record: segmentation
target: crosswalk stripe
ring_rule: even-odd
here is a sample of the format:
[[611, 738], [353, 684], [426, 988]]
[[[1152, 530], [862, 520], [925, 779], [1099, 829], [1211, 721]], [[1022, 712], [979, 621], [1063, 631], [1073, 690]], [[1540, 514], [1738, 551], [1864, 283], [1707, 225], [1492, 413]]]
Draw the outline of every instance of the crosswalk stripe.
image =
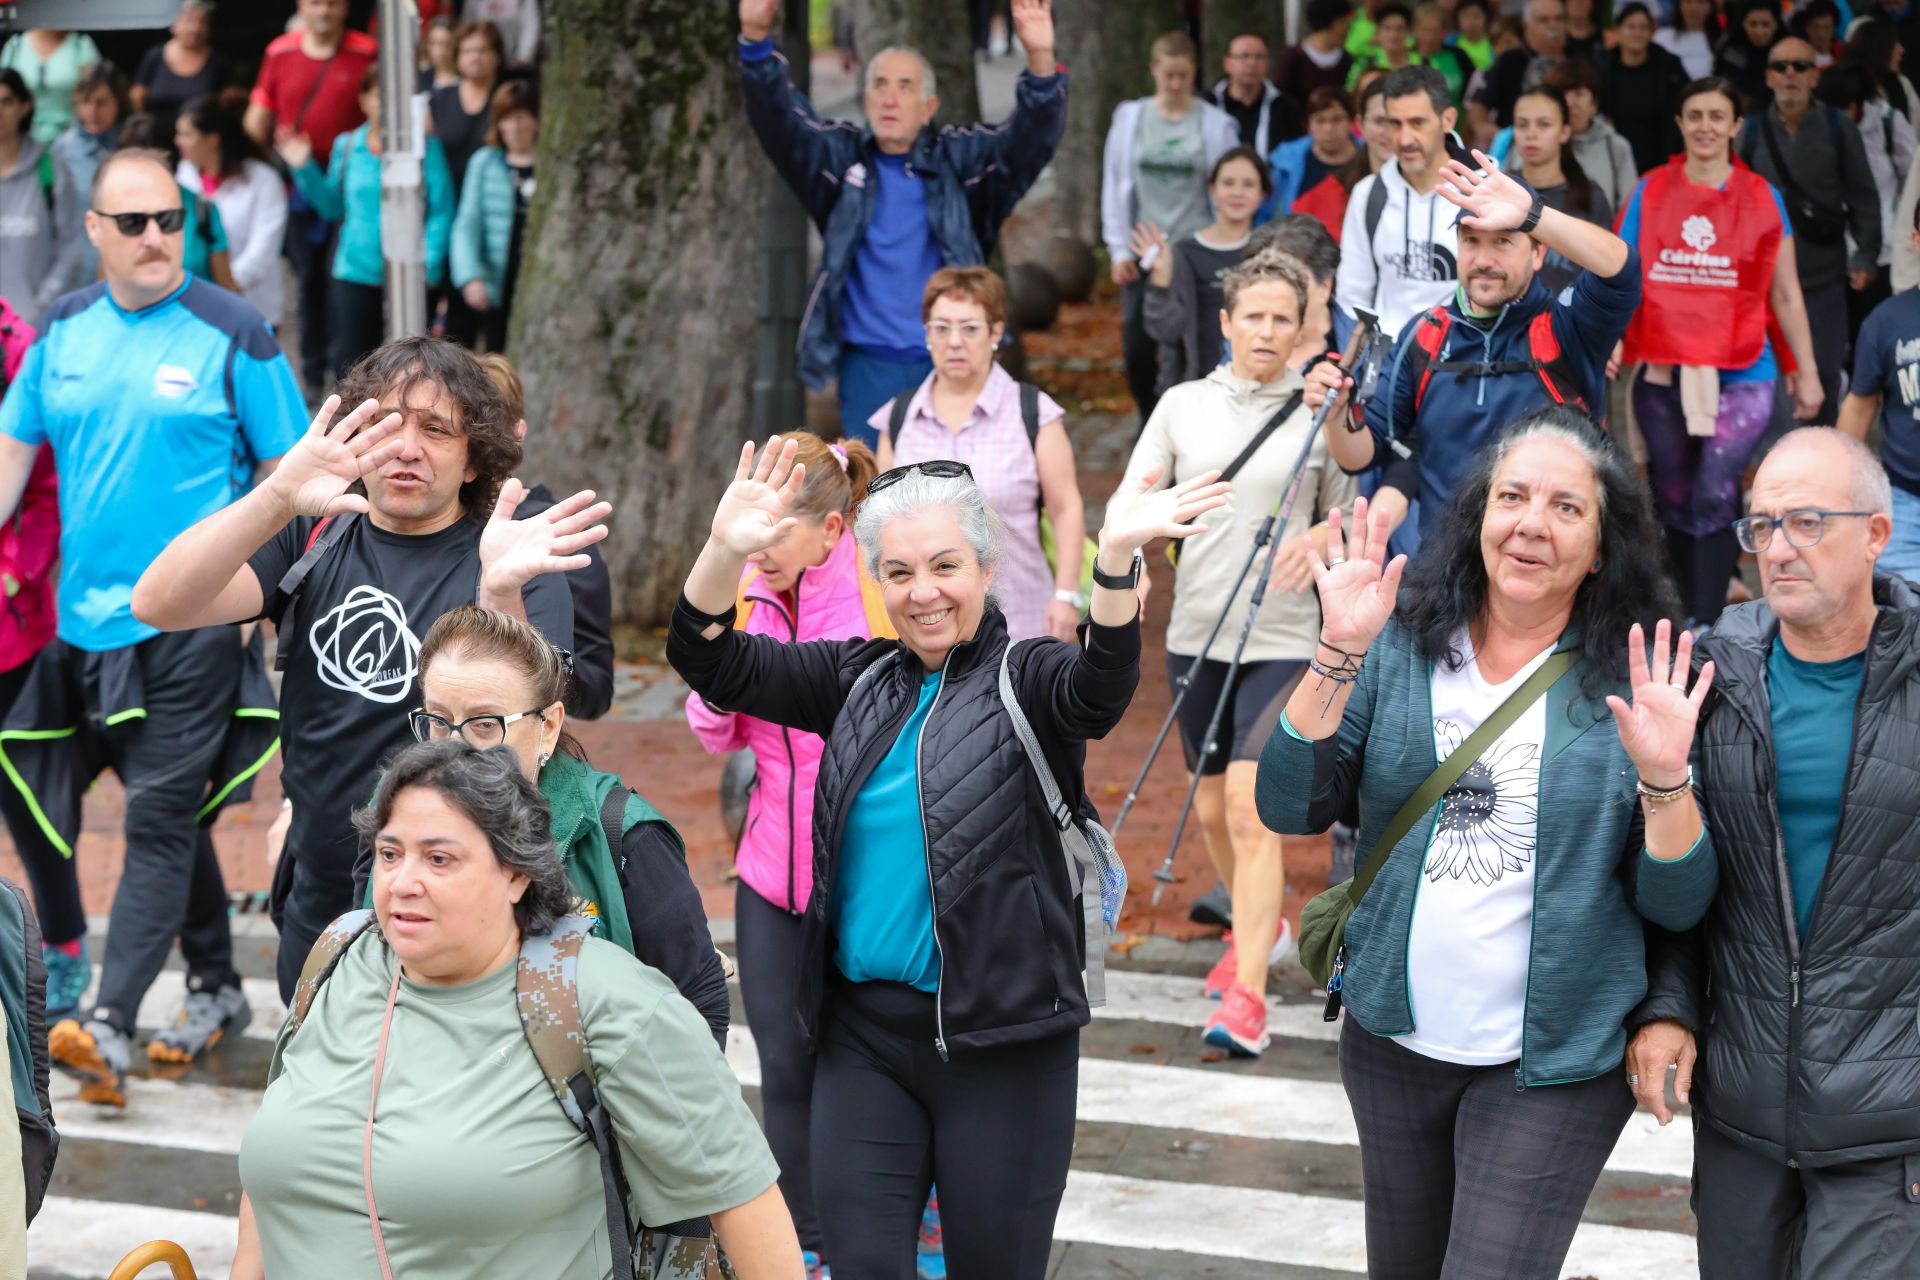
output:
[[[1364, 1219], [1357, 1206], [1292, 1193], [1151, 1180], [1077, 1171], [1070, 1175], [1054, 1238], [1084, 1243], [1184, 1252], [1360, 1273], [1366, 1271]], [[1561, 1274], [1571, 1276], [1602, 1276], [1606, 1280], [1664, 1280], [1694, 1271], [1697, 1253], [1694, 1239], [1677, 1233], [1581, 1224]], [[1229, 1224], [1223, 1230], [1199, 1230], [1203, 1224]]]
[[[28, 1232], [29, 1277], [45, 1274], [88, 1277], [104, 1277], [127, 1252], [151, 1239], [171, 1240], [185, 1248], [199, 1275], [206, 1277], [224, 1276], [230, 1268], [235, 1248], [236, 1220], [228, 1216], [49, 1195]], [[157, 1269], [144, 1275], [161, 1275]]]

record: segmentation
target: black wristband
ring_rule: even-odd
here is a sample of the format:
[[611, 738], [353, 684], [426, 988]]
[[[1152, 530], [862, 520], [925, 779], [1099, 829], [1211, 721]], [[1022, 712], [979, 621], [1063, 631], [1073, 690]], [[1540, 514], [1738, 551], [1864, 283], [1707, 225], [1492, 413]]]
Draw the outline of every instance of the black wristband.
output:
[[1111, 590], [1130, 591], [1137, 587], [1144, 560], [1143, 554], [1136, 549], [1128, 574], [1119, 576], [1109, 575], [1103, 572], [1096, 557], [1093, 566], [1092, 577], [1096, 586]]
[[707, 626], [716, 625], [731, 629], [734, 624], [738, 611], [737, 604], [730, 604], [723, 614], [709, 614], [694, 606], [683, 590], [677, 604], [678, 609], [697, 622], [700, 630], [704, 630]]
[[1542, 218], [1545, 207], [1542, 197], [1536, 192], [1533, 197], [1532, 203], [1526, 217], [1518, 228], [1519, 232], [1530, 235], [1534, 232]]

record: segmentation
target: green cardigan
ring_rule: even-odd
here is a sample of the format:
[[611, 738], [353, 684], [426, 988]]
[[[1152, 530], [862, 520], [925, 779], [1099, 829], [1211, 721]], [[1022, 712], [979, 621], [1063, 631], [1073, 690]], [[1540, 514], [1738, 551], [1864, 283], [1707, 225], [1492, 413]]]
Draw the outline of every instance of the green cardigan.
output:
[[[1661, 862], [1646, 852], [1634, 771], [1604, 702], [1584, 696], [1578, 665], [1545, 693], [1547, 726], [1539, 788], [1533, 926], [1517, 1081], [1524, 1087], [1589, 1079], [1619, 1066], [1627, 1039], [1623, 1021], [1647, 991], [1642, 920], [1679, 932], [1701, 920], [1717, 888], [1717, 861], [1706, 834], [1682, 859]], [[1372, 644], [1336, 735], [1318, 744], [1302, 739], [1284, 719], [1263, 750], [1257, 780], [1258, 809], [1267, 827], [1287, 835], [1324, 831], [1359, 795], [1359, 858], [1371, 858], [1375, 840], [1392, 815], [1436, 766], [1431, 699], [1432, 662], [1416, 653], [1410, 635], [1395, 621]], [[1407, 972], [1407, 940], [1438, 807], [1395, 846], [1346, 928], [1345, 1007], [1364, 1029], [1387, 1036], [1407, 1035], [1415, 1028]], [[1562, 650], [1578, 643], [1571, 631], [1555, 647]]]

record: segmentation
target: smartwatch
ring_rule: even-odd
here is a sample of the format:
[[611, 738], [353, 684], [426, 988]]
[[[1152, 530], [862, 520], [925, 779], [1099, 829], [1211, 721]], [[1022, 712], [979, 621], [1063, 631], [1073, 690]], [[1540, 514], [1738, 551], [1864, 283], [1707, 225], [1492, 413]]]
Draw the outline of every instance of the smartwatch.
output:
[[1109, 575], [1103, 572], [1096, 557], [1093, 567], [1093, 579], [1096, 585], [1109, 590], [1130, 591], [1137, 587], [1144, 561], [1143, 553], [1136, 549], [1128, 574], [1121, 576]]
[[1545, 207], [1542, 197], [1536, 192], [1533, 197], [1531, 206], [1525, 218], [1518, 228], [1521, 233], [1530, 235], [1534, 232], [1542, 218]]

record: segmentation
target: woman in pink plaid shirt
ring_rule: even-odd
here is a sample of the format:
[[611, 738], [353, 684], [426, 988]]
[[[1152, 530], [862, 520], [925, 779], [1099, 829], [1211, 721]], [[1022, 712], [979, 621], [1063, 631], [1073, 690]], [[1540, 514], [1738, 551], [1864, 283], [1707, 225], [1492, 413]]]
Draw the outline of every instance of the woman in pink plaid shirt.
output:
[[[879, 434], [878, 469], [939, 459], [964, 462], [1005, 527], [1004, 557], [993, 587], [1014, 640], [1048, 634], [1071, 642], [1087, 602], [1081, 593], [1084, 513], [1062, 407], [1043, 393], [1037, 395], [1037, 432], [1030, 437], [1021, 408], [1021, 386], [993, 358], [1005, 333], [1006, 289], [1000, 277], [985, 267], [943, 268], [931, 277], [923, 297], [923, 314], [934, 371], [907, 400], [904, 417], [894, 430], [895, 405], [883, 405], [868, 422]], [[1060, 563], [1051, 567], [1040, 540], [1040, 513], [1044, 509], [1052, 525]]]

